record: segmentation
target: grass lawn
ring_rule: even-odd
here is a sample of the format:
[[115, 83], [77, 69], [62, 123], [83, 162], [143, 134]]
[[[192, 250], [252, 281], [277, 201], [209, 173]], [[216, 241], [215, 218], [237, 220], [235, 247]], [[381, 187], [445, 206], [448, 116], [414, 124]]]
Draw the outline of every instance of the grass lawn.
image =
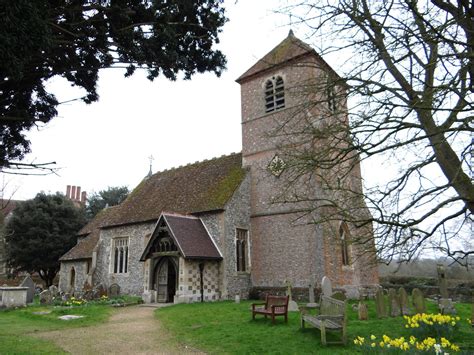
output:
[[[63, 354], [64, 352], [53, 343], [33, 337], [30, 334], [41, 331], [58, 330], [62, 329], [89, 326], [105, 321], [108, 317], [112, 307], [100, 305], [88, 305], [79, 307], [67, 307], [51, 306], [47, 307], [39, 306], [31, 306], [24, 308], [13, 310], [4, 310], [0, 311], [0, 354]], [[60, 320], [58, 317], [65, 314], [84, 315], [84, 318], [67, 321]], [[43, 312], [51, 310], [50, 314], [42, 315], [34, 314], [34, 312]]]
[[[254, 321], [251, 320], [250, 302], [243, 302], [239, 304], [228, 302], [182, 304], [156, 310], [156, 316], [175, 337], [177, 341], [210, 353], [252, 353], [297, 354], [315, 353], [322, 354], [352, 354], [361, 350], [351, 342], [357, 336], [369, 337], [373, 334], [379, 338], [385, 334], [391, 337], [410, 336], [410, 331], [404, 327], [404, 321], [402, 317], [377, 320], [375, 314], [375, 307], [373, 302], [369, 300], [369, 321], [358, 321], [356, 312], [349, 305], [348, 310], [348, 336], [349, 342], [346, 347], [334, 345], [325, 348], [321, 346], [319, 330], [308, 327], [303, 330], [299, 329], [299, 312], [290, 313], [288, 324], [285, 324], [282, 317], [277, 318], [277, 325], [272, 325], [270, 319], [266, 320], [261, 316]], [[465, 318], [470, 318], [471, 306], [467, 304], [457, 304], [456, 308], [461, 319], [459, 331], [455, 335], [453, 342], [460, 346], [467, 353], [474, 353], [474, 331], [469, 325]], [[437, 313], [436, 304], [428, 303], [428, 313]]]

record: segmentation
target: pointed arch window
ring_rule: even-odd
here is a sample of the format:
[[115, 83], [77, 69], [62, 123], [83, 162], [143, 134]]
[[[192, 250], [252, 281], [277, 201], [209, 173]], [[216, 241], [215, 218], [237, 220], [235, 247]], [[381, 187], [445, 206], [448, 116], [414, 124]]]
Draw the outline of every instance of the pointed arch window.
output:
[[113, 240], [113, 273], [128, 273], [128, 250], [129, 238], [117, 238]]
[[247, 258], [248, 254], [248, 230], [236, 228], [236, 270], [239, 272], [243, 272], [248, 271], [248, 262]]
[[342, 259], [342, 265], [346, 266], [350, 265], [351, 260], [350, 255], [350, 250], [349, 243], [350, 245], [349, 233], [347, 225], [344, 221], [340, 226], [339, 231], [339, 236], [341, 245]]
[[266, 81], [264, 95], [265, 93], [265, 112], [271, 112], [285, 107], [285, 98], [284, 81], [281, 76], [278, 76]]

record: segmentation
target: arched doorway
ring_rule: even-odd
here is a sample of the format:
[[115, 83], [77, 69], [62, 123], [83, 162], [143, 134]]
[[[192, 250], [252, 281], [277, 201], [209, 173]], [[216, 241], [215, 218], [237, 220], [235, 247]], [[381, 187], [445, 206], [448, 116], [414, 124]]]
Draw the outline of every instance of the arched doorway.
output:
[[157, 292], [157, 302], [173, 302], [176, 293], [177, 277], [177, 268], [175, 262], [169, 257], [163, 257], [160, 261], [155, 267], [154, 276], [154, 288]]

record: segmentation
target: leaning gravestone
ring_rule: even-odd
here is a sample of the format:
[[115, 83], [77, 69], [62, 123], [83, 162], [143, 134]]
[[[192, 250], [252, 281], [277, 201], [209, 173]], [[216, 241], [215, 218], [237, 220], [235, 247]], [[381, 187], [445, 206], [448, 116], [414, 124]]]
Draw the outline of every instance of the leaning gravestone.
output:
[[31, 276], [26, 276], [20, 285], [20, 287], [25, 287], [27, 288], [27, 292], [26, 303], [33, 303], [35, 291], [35, 285], [34, 281], [29, 277]]
[[406, 291], [403, 287], [400, 287], [398, 291], [398, 296], [400, 304], [400, 310], [402, 315], [408, 315], [411, 313], [409, 308], [409, 304], [408, 295]]
[[382, 287], [378, 287], [375, 294], [375, 302], [377, 318], [386, 318], [387, 316], [387, 309], [385, 301], [385, 296]]
[[367, 303], [366, 305], [363, 301], [359, 301], [358, 310], [358, 319], [361, 320], [368, 320], [368, 310]]
[[388, 291], [388, 296], [390, 311], [390, 316], [393, 317], [397, 317], [401, 315], [400, 305], [399, 298], [395, 289], [391, 288]]
[[321, 283], [322, 293], [324, 296], [331, 297], [333, 293], [332, 288], [332, 284], [330, 279], [326, 276], [324, 276]]
[[51, 304], [52, 302], [52, 296], [50, 291], [49, 290], [45, 290], [41, 292], [39, 296], [40, 304]]
[[289, 298], [288, 307], [288, 311], [294, 312], [299, 311], [299, 310], [298, 306], [296, 302], [292, 300], [292, 293], [291, 289], [292, 287], [290, 282], [288, 280], [286, 283], [286, 294]]
[[120, 295], [120, 286], [118, 284], [114, 283], [109, 286], [108, 292], [108, 296], [111, 297], [116, 297]]
[[412, 292], [412, 301], [415, 312], [418, 314], [426, 313], [426, 307], [425, 300], [423, 294], [421, 290], [417, 288], [414, 288]]

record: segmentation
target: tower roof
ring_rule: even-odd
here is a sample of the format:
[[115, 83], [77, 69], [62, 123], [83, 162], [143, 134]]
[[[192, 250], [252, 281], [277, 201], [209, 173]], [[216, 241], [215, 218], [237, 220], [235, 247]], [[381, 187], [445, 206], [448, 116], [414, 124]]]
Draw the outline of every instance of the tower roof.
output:
[[258, 73], [262, 72], [301, 56], [311, 53], [317, 55], [313, 48], [296, 37], [294, 35], [292, 30], [290, 30], [288, 36], [268, 53], [249, 69], [236, 80], [239, 83], [243, 81], [247, 78], [253, 76]]

